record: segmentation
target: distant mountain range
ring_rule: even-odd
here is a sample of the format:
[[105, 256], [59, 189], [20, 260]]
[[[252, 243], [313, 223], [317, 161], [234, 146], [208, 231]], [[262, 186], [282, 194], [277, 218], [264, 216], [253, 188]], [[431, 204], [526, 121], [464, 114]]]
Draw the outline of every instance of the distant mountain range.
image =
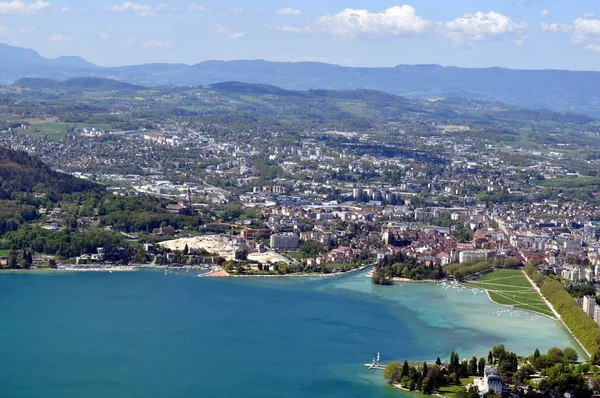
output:
[[499, 68], [470, 68], [444, 67], [437, 65], [402, 65], [386, 68], [354, 68], [314, 62], [280, 63], [261, 60], [235, 61], [208, 61], [193, 65], [163, 63], [116, 67], [99, 67], [78, 57], [61, 57], [46, 60], [33, 50], [0, 44], [0, 84], [10, 84], [24, 77], [48, 78], [62, 80], [77, 77], [108, 78], [135, 85], [150, 86], [189, 86], [208, 85], [226, 81], [236, 81], [271, 85], [290, 90], [325, 89], [339, 90], [354, 89], [371, 89], [416, 98], [443, 97], [474, 98], [501, 102], [531, 108], [548, 108], [556, 111], [579, 113], [600, 118], [600, 72], [590, 72], [547, 70], [514, 70]]

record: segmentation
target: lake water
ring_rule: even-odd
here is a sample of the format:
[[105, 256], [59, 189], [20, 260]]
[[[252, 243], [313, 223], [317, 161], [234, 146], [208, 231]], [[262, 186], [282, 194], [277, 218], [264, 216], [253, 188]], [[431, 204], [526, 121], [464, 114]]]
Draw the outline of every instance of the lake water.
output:
[[0, 396], [13, 398], [172, 397], [398, 397], [404, 394], [386, 387], [380, 371], [369, 371], [362, 366], [380, 351], [384, 362], [395, 360], [434, 360], [438, 356], [447, 359], [451, 351], [458, 350], [461, 357], [484, 356], [493, 345], [503, 343], [510, 350], [528, 354], [538, 347], [542, 351], [552, 346], [575, 346], [568, 333], [554, 321], [525, 312], [494, 314], [503, 308], [490, 303], [484, 294], [427, 284], [406, 284], [389, 287], [373, 286], [363, 272], [330, 279], [314, 278], [243, 278], [221, 279], [197, 278], [193, 273], [165, 274], [161, 272], [144, 271], [128, 273], [0, 273]]

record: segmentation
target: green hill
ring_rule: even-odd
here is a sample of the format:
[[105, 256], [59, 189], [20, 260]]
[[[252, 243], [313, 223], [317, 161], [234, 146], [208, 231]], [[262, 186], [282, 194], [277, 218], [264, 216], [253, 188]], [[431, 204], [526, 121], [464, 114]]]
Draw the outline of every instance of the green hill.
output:
[[15, 151], [4, 147], [0, 147], [0, 199], [5, 200], [15, 200], [20, 198], [24, 195], [36, 193], [46, 193], [57, 195], [69, 194], [91, 190], [96, 191], [104, 190], [101, 186], [92, 182], [77, 178], [67, 174], [56, 172], [51, 169], [40, 160], [33, 157], [22, 151]]

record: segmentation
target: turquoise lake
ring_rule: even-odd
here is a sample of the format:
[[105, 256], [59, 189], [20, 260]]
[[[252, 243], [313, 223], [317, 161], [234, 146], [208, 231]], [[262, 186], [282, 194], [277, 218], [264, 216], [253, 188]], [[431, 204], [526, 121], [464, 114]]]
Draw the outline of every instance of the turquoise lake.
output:
[[567, 332], [553, 320], [519, 311], [497, 315], [504, 308], [489, 302], [482, 292], [444, 288], [436, 284], [406, 284], [389, 287], [373, 286], [363, 272], [335, 278], [241, 278], [221, 279], [197, 278], [195, 273], [165, 274], [161, 272], [143, 271], [118, 273], [0, 273], [0, 363], [0, 397], [18, 398], [143, 397], [398, 397], [404, 394], [386, 387], [381, 372], [367, 370], [363, 365], [381, 351], [382, 363], [394, 360], [434, 360], [438, 356], [447, 359], [451, 351], [457, 350], [461, 357], [484, 356], [493, 345], [501, 344], [521, 354], [528, 354], [537, 348], [576, 346]]

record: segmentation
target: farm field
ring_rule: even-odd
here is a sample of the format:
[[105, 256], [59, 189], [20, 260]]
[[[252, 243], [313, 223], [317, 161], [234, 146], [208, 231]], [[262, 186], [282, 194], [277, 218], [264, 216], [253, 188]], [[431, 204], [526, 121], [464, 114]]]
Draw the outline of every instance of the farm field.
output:
[[499, 269], [491, 272], [476, 280], [468, 283], [471, 286], [486, 290], [493, 301], [499, 304], [504, 305], [511, 306], [516, 309], [528, 310], [550, 316], [553, 316], [553, 314], [530, 284], [520, 270], [505, 270]]

